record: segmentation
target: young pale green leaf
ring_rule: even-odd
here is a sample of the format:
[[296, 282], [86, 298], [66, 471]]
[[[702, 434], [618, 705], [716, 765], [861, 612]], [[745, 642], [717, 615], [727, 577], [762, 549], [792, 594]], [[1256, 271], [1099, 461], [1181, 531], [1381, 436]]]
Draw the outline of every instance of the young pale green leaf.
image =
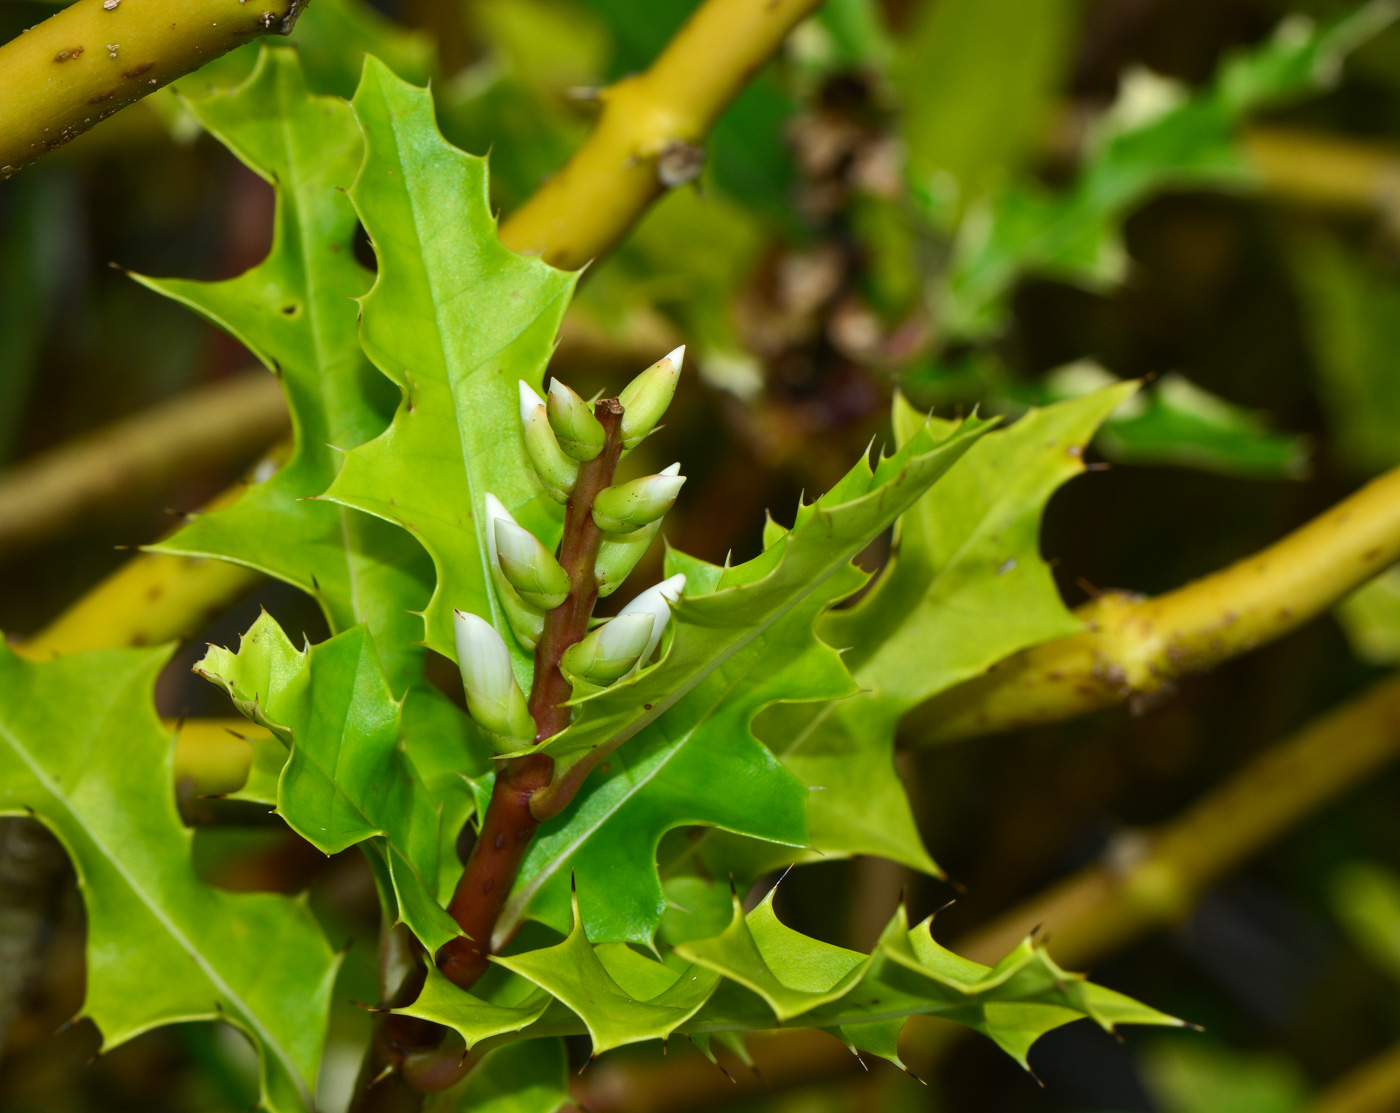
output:
[[[729, 922], [718, 935], [677, 946], [664, 963], [619, 944], [591, 944], [576, 912], [567, 938], [556, 946], [493, 959], [523, 982], [545, 991], [555, 1002], [518, 1033], [490, 1037], [494, 1044], [587, 1032], [595, 1051], [680, 1033], [693, 1037], [707, 1052], [711, 1038], [732, 1046], [738, 1033], [777, 1027], [816, 1027], [836, 1033], [851, 1046], [898, 1061], [896, 1041], [902, 1022], [912, 1015], [942, 1016], [985, 1033], [1022, 1064], [1039, 1035], [1085, 1016], [1111, 1031], [1121, 1024], [1180, 1026], [1177, 1020], [1059, 968], [1044, 951], [1027, 941], [992, 969], [948, 952], [933, 940], [928, 920], [911, 930], [899, 908], [870, 956], [802, 936], [777, 920], [771, 894], [747, 916], [734, 898]], [[405, 1010], [435, 1019], [452, 1017], [452, 1007], [479, 1010], [482, 1004], [443, 980], [433, 987], [434, 1008]], [[518, 996], [527, 991], [517, 983], [511, 989]]]
[[[352, 105], [367, 144], [365, 160], [350, 196], [375, 248], [379, 269], [373, 289], [361, 299], [361, 343], [373, 362], [401, 390], [401, 402], [387, 432], [350, 452], [326, 497], [397, 523], [423, 543], [437, 567], [438, 583], [425, 612], [427, 645], [454, 659], [453, 608], [487, 617], [511, 646], [516, 644], [491, 586], [483, 514], [485, 495], [494, 494], [522, 525], [551, 548], [560, 534], [558, 516], [528, 464], [519, 432], [517, 384], [522, 379], [537, 389], [576, 277], [510, 251], [500, 241], [487, 199], [486, 162], [450, 146], [438, 132], [429, 91], [408, 85], [371, 57]], [[516, 646], [516, 668], [527, 677], [529, 657]]]
[[462, 870], [455, 852], [456, 838], [474, 806], [465, 778], [449, 774], [427, 782], [400, 746], [402, 705], [390, 692], [372, 639], [365, 626], [356, 627], [300, 652], [266, 612], [245, 635], [238, 653], [212, 646], [196, 669], [228, 692], [243, 712], [275, 733], [290, 751], [277, 783], [276, 808], [290, 826], [319, 849], [331, 854], [361, 842], [384, 859], [402, 919], [431, 952], [461, 933], [442, 907]]
[[655, 863], [655, 850], [664, 833], [681, 825], [707, 825], [786, 845], [789, 856], [808, 840], [805, 816], [810, 795], [751, 733], [750, 722], [763, 708], [781, 701], [832, 701], [855, 691], [839, 655], [812, 632], [821, 613], [858, 588], [864, 578], [849, 561], [943, 473], [989, 426], [974, 421], [936, 445], [926, 436], [872, 470], [864, 460], [831, 492], [799, 513], [797, 525], [753, 561], [726, 570], [671, 552], [667, 574], [686, 573], [686, 593], [673, 608], [672, 639], [660, 664], [578, 700], [573, 725], [542, 748], [556, 756], [558, 775], [577, 778], [606, 761], [563, 813], [540, 829], [500, 923], [503, 936], [527, 915], [562, 929], [568, 921], [568, 878], [578, 875], [585, 927], [596, 939], [649, 943], [666, 905]]
[[1121, 281], [1126, 259], [1117, 231], [1129, 210], [1162, 189], [1202, 186], [1239, 189], [1251, 187], [1257, 177], [1237, 138], [1237, 129], [1250, 112], [1334, 83], [1344, 56], [1393, 20], [1397, 11], [1388, 0], [1377, 0], [1320, 31], [1301, 17], [1287, 19], [1268, 43], [1226, 61], [1211, 87], [1187, 98], [1157, 97], [1161, 110], [1141, 119], [1110, 120], [1074, 182], [1064, 192], [1052, 194], [1034, 182], [1019, 182], [962, 223], [955, 244], [952, 264], [934, 294], [935, 314], [946, 339], [987, 337], [999, 331], [1006, 320], [1008, 295], [1021, 274], [1036, 273], [1093, 288]]
[[223, 892], [198, 881], [190, 859], [191, 836], [178, 817], [172, 789], [174, 746], [153, 711], [152, 688], [169, 651], [159, 648], [92, 651], [35, 664], [16, 657], [0, 640], [0, 814], [30, 814], [44, 823], [65, 846], [78, 875], [88, 920], [87, 993], [82, 1013], [96, 1023], [108, 1048], [156, 1026], [200, 1019], [229, 1021], [247, 1034], [259, 1053], [263, 1104], [275, 1113], [304, 1112], [316, 1078], [338, 963], [303, 898]]
[[[1227, 475], [1266, 478], [1303, 478], [1309, 470], [1309, 453], [1306, 438], [1270, 430], [1263, 415], [1235, 405], [1200, 388], [1177, 373], [1163, 376], [1105, 420], [1094, 443], [1108, 459], [1129, 464], [1161, 464], [1195, 468]], [[1058, 368], [1035, 385], [1003, 392], [1013, 406], [1052, 403], [1085, 394], [1120, 381], [1094, 361], [1083, 360]]]
[[420, 611], [430, 596], [433, 570], [425, 552], [407, 532], [356, 510], [313, 499], [331, 484], [345, 451], [383, 432], [393, 390], [363, 357], [357, 335], [355, 298], [368, 288], [372, 277], [354, 261], [355, 212], [342, 188], [352, 181], [363, 158], [363, 142], [349, 107], [339, 98], [312, 95], [295, 52], [264, 46], [251, 77], [234, 89], [185, 102], [196, 118], [277, 191], [273, 246], [265, 261], [234, 279], [213, 283], [137, 277], [144, 284], [196, 310], [240, 340], [280, 377], [293, 419], [295, 447], [289, 460], [269, 478], [256, 483], [233, 504], [197, 517], [156, 549], [235, 561], [289, 582], [317, 598], [333, 632], [366, 622], [376, 637], [394, 693], [410, 692], [404, 716], [410, 749], [428, 771], [468, 767], [479, 747], [463, 717], [424, 680]]

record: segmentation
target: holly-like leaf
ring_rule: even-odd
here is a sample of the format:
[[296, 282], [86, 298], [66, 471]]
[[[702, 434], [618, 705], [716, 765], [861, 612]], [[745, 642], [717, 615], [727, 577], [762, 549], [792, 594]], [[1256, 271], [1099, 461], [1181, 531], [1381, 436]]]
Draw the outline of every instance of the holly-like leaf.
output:
[[194, 116], [278, 192], [272, 251], [262, 263], [233, 279], [213, 283], [145, 278], [138, 281], [191, 307], [239, 339], [281, 378], [292, 416], [295, 448], [281, 470], [254, 485], [233, 504], [199, 516], [156, 549], [228, 560], [258, 569], [305, 590], [319, 601], [333, 632], [367, 623], [381, 652], [393, 692], [410, 692], [405, 713], [410, 748], [429, 773], [456, 768], [480, 772], [489, 759], [464, 718], [424, 680], [421, 610], [431, 594], [432, 570], [425, 553], [409, 533], [353, 509], [314, 499], [329, 487], [347, 450], [383, 432], [392, 404], [392, 388], [361, 354], [354, 299], [368, 289], [372, 277], [354, 260], [355, 212], [344, 192], [360, 167], [365, 144], [346, 102], [310, 93], [295, 51], [264, 46], [253, 74], [238, 88], [185, 102]]
[[[596, 1054], [610, 1047], [686, 1033], [706, 1047], [712, 1038], [777, 1027], [816, 1027], [835, 1032], [851, 1046], [898, 1060], [894, 1042], [903, 1021], [912, 1015], [942, 1016], [985, 1033], [1022, 1064], [1039, 1035], [1085, 1016], [1111, 1032], [1120, 1024], [1179, 1026], [1181, 1022], [1058, 967], [1043, 950], [1028, 940], [992, 969], [949, 952], [932, 939], [930, 919], [911, 930], [899, 908], [870, 956], [806, 937], [779, 922], [769, 895], [746, 916], [735, 896], [729, 925], [717, 936], [679, 945], [663, 963], [624, 946], [591, 944], [576, 912], [567, 939], [555, 946], [492, 959], [516, 978], [510, 990], [519, 997], [530, 985], [546, 992], [555, 1002], [519, 1032], [477, 1037], [484, 1046], [587, 1032]], [[428, 1007], [421, 1000], [408, 1014], [449, 1023], [471, 997], [440, 978]]]
[[[993, 432], [971, 447], [945, 477], [901, 518], [895, 555], [870, 593], [854, 607], [829, 614], [818, 628], [824, 641], [848, 649], [844, 658], [862, 692], [826, 706], [782, 706], [767, 712], [757, 723], [758, 734], [811, 791], [809, 845], [825, 854], [875, 853], [929, 872], [937, 871], [923, 846], [893, 763], [894, 737], [900, 718], [918, 704], [1024, 647], [1077, 632], [1081, 626], [1065, 606], [1039, 550], [1040, 521], [1048, 499], [1063, 482], [1083, 470], [1083, 449], [1101, 422], [1131, 394], [1134, 384], [1125, 384], [1027, 414], [1008, 429]], [[926, 419], [901, 399], [895, 400], [895, 438], [903, 443], [949, 424]], [[772, 856], [755, 864], [761, 870], [783, 864]]]
[[463, 777], [449, 773], [428, 784], [401, 745], [401, 702], [392, 697], [369, 631], [361, 625], [299, 652], [266, 612], [244, 636], [238, 653], [213, 646], [196, 669], [226, 690], [243, 712], [281, 738], [290, 755], [280, 773], [276, 796], [277, 810], [294, 830], [329, 855], [368, 840], [369, 850], [382, 858], [398, 902], [400, 917], [431, 951], [461, 933], [442, 907], [462, 870], [455, 852], [456, 838], [473, 809], [471, 793]]
[[168, 656], [168, 649], [115, 649], [75, 654], [40, 663], [21, 660], [0, 641], [0, 814], [32, 814], [64, 844], [78, 875], [88, 918], [87, 993], [82, 1013], [97, 1023], [107, 1049], [159, 1025], [197, 1020], [225, 1020], [245, 1032], [259, 1052], [262, 1102], [275, 1113], [304, 1111], [316, 1078], [338, 963], [303, 898], [222, 892], [198, 881], [191, 860], [191, 834], [179, 821], [173, 790], [173, 739], [160, 725], [151, 700], [154, 680]]
[[687, 584], [685, 593], [672, 608], [674, 636], [659, 663], [607, 688], [576, 696], [571, 726], [540, 747], [557, 760], [556, 780], [566, 781], [577, 767], [588, 769], [649, 724], [655, 722], [692, 689], [810, 595], [910, 507], [991, 428], [991, 423], [972, 417], [939, 439], [923, 430], [872, 469], [866, 459], [859, 461], [835, 487], [809, 506], [801, 507], [795, 525], [751, 561], [726, 569], [708, 584]]
[[[687, 573], [686, 593], [673, 608], [674, 634], [659, 664], [600, 692], [593, 691], [576, 701], [572, 726], [540, 748], [556, 756], [556, 779], [582, 781], [582, 789], [567, 810], [541, 829], [528, 855], [499, 927], [503, 938], [527, 915], [562, 929], [568, 921], [568, 878], [578, 876], [584, 923], [592, 938], [649, 943], [666, 905], [654, 856], [663, 834], [679, 826], [706, 825], [786, 845], [789, 856], [807, 843], [806, 814], [810, 795], [753, 735], [749, 724], [762, 709], [780, 701], [832, 701], [856, 691], [839, 655], [812, 632], [819, 616], [865, 581], [849, 562], [963, 454], [989, 426], [974, 420], [936, 444], [926, 435], [872, 469], [862, 460], [834, 490], [800, 511], [794, 529], [775, 538], [760, 557], [737, 567], [719, 568], [673, 552], [668, 555], [668, 574]], [[582, 777], [606, 761], [586, 782]]]
[[[437, 567], [438, 583], [425, 612], [427, 645], [455, 660], [452, 611], [460, 608], [490, 618], [510, 645], [516, 644], [490, 585], [481, 515], [489, 492], [548, 545], [559, 538], [559, 516], [526, 460], [519, 430], [517, 380], [538, 386], [577, 276], [512, 252], [501, 243], [488, 205], [486, 163], [453, 147], [439, 134], [429, 91], [408, 85], [371, 57], [352, 105], [366, 141], [366, 158], [350, 196], [375, 248], [379, 269], [373, 289], [362, 298], [361, 342], [370, 359], [401, 390], [401, 401], [388, 431], [350, 453], [326, 497], [395, 522], [423, 543]], [[524, 674], [530, 659], [516, 646], [516, 664]]]

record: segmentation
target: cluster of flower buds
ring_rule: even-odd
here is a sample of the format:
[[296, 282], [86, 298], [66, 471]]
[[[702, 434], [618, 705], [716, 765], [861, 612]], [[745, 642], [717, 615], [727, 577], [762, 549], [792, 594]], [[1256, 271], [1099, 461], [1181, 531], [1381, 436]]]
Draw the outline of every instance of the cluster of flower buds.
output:
[[[547, 613], [564, 604], [573, 588], [569, 574], [547, 547], [519, 523], [493, 494], [484, 497], [484, 533], [493, 588], [512, 631], [523, 645], [534, 650], [543, 634]], [[607, 445], [607, 435], [592, 406], [560, 381], [552, 381], [546, 402], [525, 382], [519, 384], [521, 422], [526, 452], [548, 495], [567, 504], [577, 485], [581, 465], [596, 459]], [[490, 623], [477, 615], [456, 611], [456, 646], [470, 713], [503, 754], [527, 749], [535, 740], [535, 728], [504, 641]], [[676, 464], [655, 475], [603, 488], [592, 500], [592, 520], [603, 534], [593, 572], [599, 597], [616, 590], [646, 552], [685, 480]], [[639, 594], [611, 620], [601, 624], [565, 651], [559, 664], [571, 678], [598, 685], [611, 684], [644, 666], [656, 651], [670, 615], [670, 606], [684, 589], [685, 577], [679, 574]], [[632, 449], [653, 431], [674, 396], [684, 351], [682, 346], [657, 362], [632, 381], [617, 399], [623, 408], [618, 434], [624, 451]]]

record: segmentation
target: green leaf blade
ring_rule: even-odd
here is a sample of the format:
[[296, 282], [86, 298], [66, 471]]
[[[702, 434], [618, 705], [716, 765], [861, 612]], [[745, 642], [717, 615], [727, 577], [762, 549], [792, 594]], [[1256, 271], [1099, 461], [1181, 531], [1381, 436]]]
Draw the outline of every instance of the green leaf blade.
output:
[[150, 690], [168, 652], [164, 649], [94, 651], [40, 663], [25, 662], [0, 645], [0, 814], [33, 814], [52, 830], [68, 851], [80, 878], [88, 914], [88, 990], [82, 1013], [95, 1021], [108, 1048], [159, 1025], [199, 1019], [228, 1021], [247, 1033], [259, 1052], [263, 1102], [275, 1113], [305, 1111], [318, 1067], [338, 962], [302, 898], [221, 892], [197, 880], [190, 858], [190, 836], [176, 813], [173, 789], [173, 744], [155, 716]]

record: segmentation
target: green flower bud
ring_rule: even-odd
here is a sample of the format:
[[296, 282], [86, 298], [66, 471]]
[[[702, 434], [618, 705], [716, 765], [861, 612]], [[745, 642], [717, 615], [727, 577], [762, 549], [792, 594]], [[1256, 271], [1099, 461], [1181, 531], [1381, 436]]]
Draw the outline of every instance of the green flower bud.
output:
[[509, 519], [499, 517], [494, 521], [497, 558], [503, 575], [524, 601], [545, 610], [551, 610], [562, 604], [567, 597], [571, 586], [569, 576], [555, 558], [534, 535]]
[[606, 441], [606, 432], [594, 414], [591, 406], [576, 393], [556, 378], [551, 380], [546, 405], [548, 419], [560, 447], [567, 456], [579, 461], [593, 460], [601, 451]]
[[457, 656], [464, 684], [468, 710], [475, 721], [490, 734], [497, 749], [504, 753], [515, 752], [533, 746], [536, 730], [524, 696], [514, 676], [507, 646], [490, 623], [476, 615], [458, 610], [454, 612]]
[[624, 408], [621, 424], [622, 443], [625, 449], [632, 449], [652, 431], [668, 407], [675, 393], [685, 349], [683, 344], [641, 373], [618, 395], [618, 401]]
[[508, 581], [501, 568], [497, 543], [497, 523], [504, 523], [519, 528], [515, 520], [495, 496], [488, 492], [484, 497], [485, 509], [484, 517], [491, 578], [507, 620], [517, 639], [528, 649], [535, 649], [543, 631], [545, 611], [521, 598], [512, 584]]
[[547, 493], [557, 502], [566, 503], [576, 483], [579, 465], [562, 451], [548, 420], [545, 404], [528, 384], [521, 380], [519, 384], [521, 423], [527, 454]]
[[600, 685], [609, 684], [626, 674], [637, 663], [650, 640], [656, 617], [646, 610], [624, 616], [619, 616], [607, 622], [567, 649], [562, 656], [561, 664], [568, 672]]
[[627, 533], [660, 519], [673, 505], [685, 480], [679, 473], [679, 464], [674, 464], [661, 473], [602, 489], [595, 498], [592, 514], [595, 522], [602, 531], [612, 533]]
[[617, 618], [639, 613], [650, 613], [656, 618], [647, 645], [638, 660], [638, 667], [645, 665], [658, 645], [670, 617], [670, 605], [679, 599], [687, 582], [685, 574], [676, 574], [644, 591], [626, 604], [619, 612]]
[[607, 597], [620, 586], [649, 548], [661, 526], [661, 519], [630, 533], [607, 535], [602, 541], [595, 564], [595, 578], [599, 597]]

